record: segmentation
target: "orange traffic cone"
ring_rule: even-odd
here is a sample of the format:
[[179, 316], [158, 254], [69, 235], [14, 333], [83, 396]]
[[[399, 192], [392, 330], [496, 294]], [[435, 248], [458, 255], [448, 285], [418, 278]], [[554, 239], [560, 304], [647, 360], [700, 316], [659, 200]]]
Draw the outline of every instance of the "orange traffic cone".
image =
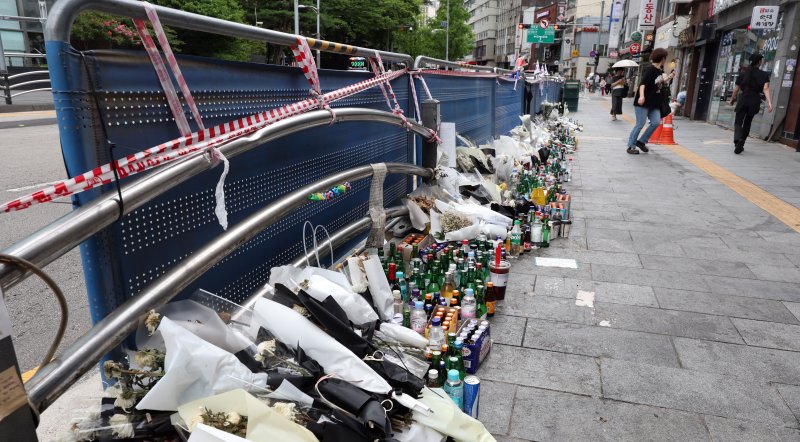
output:
[[661, 126], [659, 127], [663, 127], [661, 132], [659, 140], [657, 144], [666, 145], [672, 145], [677, 144], [674, 139], [673, 121], [672, 114], [671, 115], [666, 116]]
[[658, 127], [653, 133], [650, 138], [649, 137], [648, 143], [653, 144], [660, 144], [659, 141], [661, 136], [663, 125], [663, 118], [662, 120], [662, 124], [658, 126]]

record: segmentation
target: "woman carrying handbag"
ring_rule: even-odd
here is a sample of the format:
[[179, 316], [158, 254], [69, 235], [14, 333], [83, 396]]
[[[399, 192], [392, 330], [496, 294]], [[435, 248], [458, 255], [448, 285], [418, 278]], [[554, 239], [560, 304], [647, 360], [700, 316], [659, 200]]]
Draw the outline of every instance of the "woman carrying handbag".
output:
[[[662, 85], [671, 80], [675, 75], [674, 71], [667, 76], [663, 71], [663, 65], [668, 52], [664, 49], [660, 48], [653, 50], [650, 56], [651, 65], [645, 70], [634, 97], [634, 105], [636, 122], [629, 136], [627, 147], [627, 154], [639, 154], [637, 147], [643, 152], [649, 152], [646, 144], [652, 134], [659, 126], [662, 115], [662, 109], [669, 112], [668, 99], [662, 91]], [[641, 130], [649, 120], [649, 125], [639, 137]]]

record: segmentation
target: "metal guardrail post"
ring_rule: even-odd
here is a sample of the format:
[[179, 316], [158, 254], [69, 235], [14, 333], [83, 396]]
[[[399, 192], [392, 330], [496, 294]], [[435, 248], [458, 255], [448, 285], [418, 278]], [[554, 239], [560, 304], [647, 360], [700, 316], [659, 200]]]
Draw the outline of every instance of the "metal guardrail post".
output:
[[[441, 122], [440, 107], [440, 101], [433, 99], [426, 99], [421, 101], [421, 115], [422, 123], [425, 127], [438, 132], [439, 126]], [[435, 169], [437, 164], [437, 157], [438, 145], [436, 141], [423, 137], [422, 146], [422, 166], [426, 168]]]
[[8, 105], [12, 104], [11, 90], [9, 77], [8, 73], [1, 74], [3, 81], [3, 94], [5, 99], [5, 103]]

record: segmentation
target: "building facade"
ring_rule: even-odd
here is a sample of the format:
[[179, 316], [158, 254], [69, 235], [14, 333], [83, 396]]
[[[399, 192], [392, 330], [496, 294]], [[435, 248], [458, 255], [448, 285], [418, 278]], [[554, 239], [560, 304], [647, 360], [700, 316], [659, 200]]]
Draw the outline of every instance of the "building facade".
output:
[[466, 61], [474, 62], [479, 65], [496, 66], [496, 44], [498, 29], [499, 6], [500, 0], [465, 0], [465, 6], [470, 15], [468, 23], [472, 29], [475, 36], [475, 48], [471, 57], [468, 57]]

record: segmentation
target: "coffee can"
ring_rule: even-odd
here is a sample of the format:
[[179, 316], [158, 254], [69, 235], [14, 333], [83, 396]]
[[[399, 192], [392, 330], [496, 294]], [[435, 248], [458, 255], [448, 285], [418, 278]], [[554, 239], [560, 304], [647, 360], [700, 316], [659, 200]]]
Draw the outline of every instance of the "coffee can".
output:
[[473, 375], [469, 375], [464, 378], [463, 385], [463, 404], [464, 408], [463, 411], [468, 415], [478, 420], [479, 412], [480, 381], [478, 377]]

